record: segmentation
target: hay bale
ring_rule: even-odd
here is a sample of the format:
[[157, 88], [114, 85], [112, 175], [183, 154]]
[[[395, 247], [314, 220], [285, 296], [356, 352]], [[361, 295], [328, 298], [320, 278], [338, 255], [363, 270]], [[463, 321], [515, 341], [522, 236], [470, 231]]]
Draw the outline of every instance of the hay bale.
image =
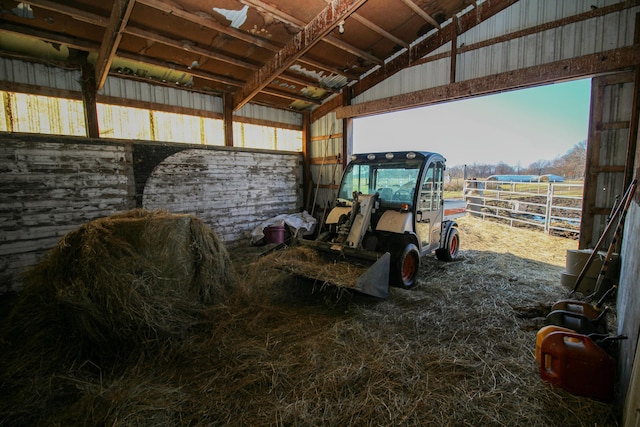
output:
[[56, 247], [47, 253], [43, 261], [25, 274], [25, 289], [9, 321], [10, 329], [19, 328], [21, 335], [27, 329], [40, 338], [65, 336], [73, 338], [73, 342], [80, 343], [82, 350], [102, 356], [115, 354], [158, 341], [182, 337], [197, 323], [205, 306], [223, 300], [233, 281], [231, 263], [227, 252], [213, 231], [192, 215], [173, 215], [163, 211], [134, 210], [89, 222], [64, 236]]

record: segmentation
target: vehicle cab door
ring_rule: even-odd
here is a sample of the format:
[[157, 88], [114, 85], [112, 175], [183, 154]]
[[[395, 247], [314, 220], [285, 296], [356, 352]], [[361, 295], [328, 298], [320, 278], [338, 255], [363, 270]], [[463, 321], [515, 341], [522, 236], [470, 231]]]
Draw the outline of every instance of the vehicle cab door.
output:
[[443, 216], [443, 191], [444, 161], [440, 159], [436, 159], [430, 163], [426, 169], [419, 187], [419, 194], [417, 202], [416, 217], [416, 225], [417, 233], [421, 242], [421, 248], [423, 252], [433, 251], [439, 247], [440, 241], [441, 225]]

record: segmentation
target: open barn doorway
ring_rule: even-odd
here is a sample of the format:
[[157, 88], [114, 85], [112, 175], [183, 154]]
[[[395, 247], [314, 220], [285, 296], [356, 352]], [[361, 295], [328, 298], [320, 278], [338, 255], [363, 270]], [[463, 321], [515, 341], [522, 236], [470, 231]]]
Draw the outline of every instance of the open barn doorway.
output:
[[[432, 105], [424, 107], [354, 120], [353, 149], [355, 153], [409, 150], [439, 152], [447, 159], [444, 193], [445, 198], [464, 199], [467, 203], [467, 210], [486, 219], [496, 220], [514, 226], [537, 229], [547, 233], [577, 239], [580, 231], [592, 83], [591, 78], [571, 81]], [[474, 191], [475, 186], [483, 188], [482, 192]]]
[[353, 153], [398, 150], [439, 151], [447, 158], [448, 169], [476, 165], [494, 166], [478, 172], [490, 175], [498, 170], [523, 173], [531, 169], [539, 170], [541, 165], [560, 169], [559, 160], [578, 144], [585, 144], [588, 132], [591, 78], [572, 81], [439, 104], [399, 112], [354, 119]]

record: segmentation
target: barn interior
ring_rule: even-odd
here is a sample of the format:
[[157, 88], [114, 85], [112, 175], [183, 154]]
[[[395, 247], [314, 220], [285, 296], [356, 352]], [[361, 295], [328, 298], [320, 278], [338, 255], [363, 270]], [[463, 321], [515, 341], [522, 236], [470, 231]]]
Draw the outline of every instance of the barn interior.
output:
[[[24, 1], [0, 0], [1, 181], [0, 297], [2, 301], [2, 387], [11, 398], [0, 403], [0, 424], [223, 425], [638, 425], [640, 421], [640, 256], [640, 194], [629, 196], [619, 239], [602, 239], [618, 200], [640, 176], [638, 137], [640, 94], [640, 3], [636, 0], [304, 0], [122, 0]], [[548, 303], [563, 297], [556, 284], [567, 242], [543, 235], [555, 251], [526, 260], [529, 230], [512, 230], [504, 248], [485, 244], [499, 228], [467, 219], [459, 221], [464, 261], [444, 267], [425, 259], [418, 292], [394, 289], [388, 301], [380, 302], [358, 295], [307, 294], [296, 280], [270, 269], [247, 244], [253, 230], [274, 215], [321, 211], [333, 201], [342, 173], [353, 153], [353, 122], [356, 118], [583, 78], [591, 78], [591, 101], [580, 233], [574, 249], [614, 246], [621, 263], [610, 330], [616, 339], [615, 383], [611, 402], [596, 402], [542, 384], [532, 358], [536, 333], [531, 322]], [[36, 96], [54, 100], [56, 107], [28, 99], [24, 108], [15, 96]], [[464, 252], [464, 232], [475, 234], [473, 251]], [[128, 108], [116, 121], [104, 106]], [[124, 243], [133, 241], [145, 249], [141, 259]], [[525, 282], [533, 286], [514, 296], [512, 287]], [[292, 137], [302, 140], [299, 151], [284, 143]], [[255, 144], [268, 132], [277, 144]], [[491, 275], [476, 271], [480, 264], [491, 266]], [[472, 289], [473, 276], [487, 281]]]

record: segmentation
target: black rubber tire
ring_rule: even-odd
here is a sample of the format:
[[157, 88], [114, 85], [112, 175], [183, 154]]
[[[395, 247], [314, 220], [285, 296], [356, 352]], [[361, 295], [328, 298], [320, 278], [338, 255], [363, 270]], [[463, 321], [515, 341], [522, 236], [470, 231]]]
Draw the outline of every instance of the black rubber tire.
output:
[[392, 262], [391, 278], [391, 284], [394, 286], [408, 289], [414, 286], [418, 275], [420, 260], [420, 254], [416, 245], [409, 243], [404, 248]]
[[449, 262], [454, 261], [458, 256], [460, 244], [460, 240], [459, 235], [457, 228], [451, 228], [446, 242], [445, 247], [436, 250], [436, 255], [439, 260]]

